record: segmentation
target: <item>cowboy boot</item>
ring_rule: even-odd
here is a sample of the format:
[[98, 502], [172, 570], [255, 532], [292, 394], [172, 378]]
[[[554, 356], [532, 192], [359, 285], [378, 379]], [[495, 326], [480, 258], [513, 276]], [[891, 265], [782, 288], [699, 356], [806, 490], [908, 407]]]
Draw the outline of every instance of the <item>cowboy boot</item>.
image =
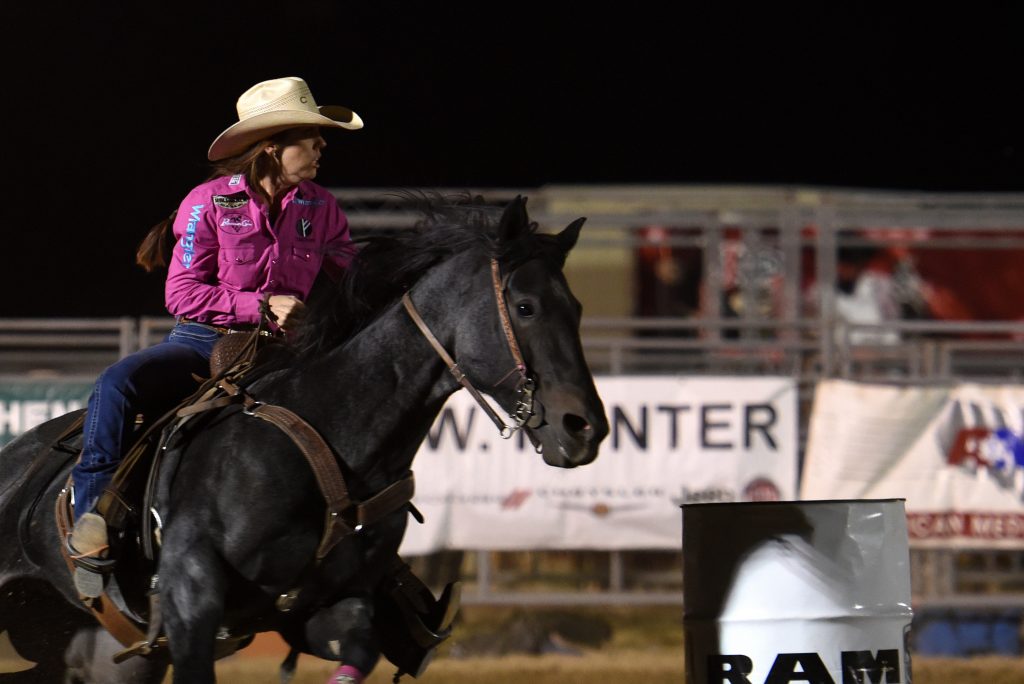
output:
[[100, 514], [89, 512], [83, 514], [75, 524], [68, 542], [71, 557], [75, 565], [74, 581], [76, 588], [82, 596], [94, 598], [103, 594], [104, 582], [102, 569], [112, 565], [112, 561], [105, 560], [109, 547], [106, 523]]

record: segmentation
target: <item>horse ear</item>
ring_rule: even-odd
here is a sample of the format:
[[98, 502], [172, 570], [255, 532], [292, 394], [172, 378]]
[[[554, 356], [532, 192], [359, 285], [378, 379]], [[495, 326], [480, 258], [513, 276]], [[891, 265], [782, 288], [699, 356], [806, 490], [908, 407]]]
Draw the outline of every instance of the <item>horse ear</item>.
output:
[[517, 196], [514, 200], [509, 203], [504, 210], [499, 225], [499, 237], [503, 242], [512, 240], [519, 236], [522, 232], [528, 229], [529, 223], [529, 218], [525, 207], [527, 199], [521, 196]]
[[563, 251], [567, 254], [573, 248], [577, 241], [581, 229], [586, 220], [585, 216], [577, 219], [570, 224], [557, 235], [558, 242]]

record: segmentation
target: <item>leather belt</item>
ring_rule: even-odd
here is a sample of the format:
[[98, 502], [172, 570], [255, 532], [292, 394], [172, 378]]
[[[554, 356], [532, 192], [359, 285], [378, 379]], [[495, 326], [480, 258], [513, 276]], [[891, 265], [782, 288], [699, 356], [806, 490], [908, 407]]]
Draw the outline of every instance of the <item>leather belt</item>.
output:
[[[252, 333], [255, 329], [255, 326], [243, 328], [233, 328], [205, 323], [182, 316], [177, 319], [177, 323], [196, 325], [212, 330], [220, 334]], [[258, 334], [267, 337], [274, 337], [275, 333], [269, 330], [261, 329]]]

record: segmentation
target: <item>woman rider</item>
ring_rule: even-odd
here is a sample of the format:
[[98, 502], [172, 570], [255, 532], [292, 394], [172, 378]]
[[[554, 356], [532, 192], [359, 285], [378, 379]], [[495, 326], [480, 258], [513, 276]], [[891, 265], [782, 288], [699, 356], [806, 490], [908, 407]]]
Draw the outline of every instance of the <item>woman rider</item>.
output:
[[[124, 358], [100, 374], [87, 406], [82, 455], [73, 470], [76, 522], [69, 541], [77, 557], [104, 557], [107, 549], [107, 530], [103, 518], [93, 510], [128, 447], [135, 415], [159, 415], [196, 389], [192, 374], [206, 376], [213, 344], [225, 334], [253, 329], [260, 320], [261, 308], [268, 308], [278, 327], [287, 331], [302, 317], [303, 304], [321, 268], [334, 278], [350, 263], [352, 253], [348, 221], [330, 192], [314, 183], [325, 144], [321, 128], [359, 129], [364, 125], [357, 113], [340, 106], [318, 107], [305, 81], [291, 76], [260, 82], [241, 95], [237, 102], [238, 121], [219, 134], [207, 152], [214, 169], [211, 179], [190, 191], [173, 217], [153, 228], [139, 249], [138, 262], [148, 270], [167, 262], [162, 254], [163, 236], [170, 226], [176, 239], [168, 268], [165, 296], [167, 310], [176, 317], [176, 325], [163, 342]], [[90, 597], [102, 592], [102, 577], [79, 566], [74, 574], [79, 591]]]

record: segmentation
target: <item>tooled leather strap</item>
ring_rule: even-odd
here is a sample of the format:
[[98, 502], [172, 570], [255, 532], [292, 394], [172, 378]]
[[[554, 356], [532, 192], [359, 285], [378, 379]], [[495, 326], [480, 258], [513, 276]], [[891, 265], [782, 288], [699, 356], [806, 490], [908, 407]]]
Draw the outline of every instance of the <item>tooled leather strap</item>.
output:
[[[230, 405], [242, 404], [244, 414], [264, 419], [282, 430], [302, 452], [315, 476], [326, 504], [325, 527], [316, 555], [317, 561], [322, 560], [340, 540], [360, 527], [393, 512], [411, 500], [414, 494], [414, 479], [412, 473], [389, 486], [366, 501], [354, 503], [350, 496], [338, 462], [329, 446], [318, 432], [297, 414], [284, 407], [261, 403], [227, 378], [221, 378], [216, 385], [226, 396], [204, 400], [178, 411], [178, 416], [183, 418], [201, 412]], [[343, 515], [351, 510], [352, 525]]]
[[[100, 624], [126, 648], [145, 639], [146, 635], [137, 624], [120, 611], [105, 592], [88, 603], [89, 609]], [[55, 515], [57, 529], [60, 540], [61, 553], [72, 576], [75, 570], [74, 563], [67, 551], [67, 546], [64, 542], [70, 531], [71, 526], [68, 496], [69, 487], [65, 486], [57, 497]]]
[[258, 404], [246, 410], [246, 413], [271, 423], [287, 434], [303, 454], [314, 474], [327, 506], [325, 528], [316, 556], [318, 560], [326, 556], [327, 552], [343, 537], [354, 530], [341, 515], [352, 505], [347, 488], [333, 455], [318, 433], [294, 413], [280, 406]]
[[497, 306], [503, 329], [508, 342], [510, 351], [520, 373], [525, 375], [526, 365], [518, 344], [511, 322], [505, 295], [505, 284], [502, 278], [497, 260], [491, 259], [492, 282], [497, 302]]
[[[322, 560], [341, 539], [369, 523], [394, 511], [412, 499], [414, 492], [414, 479], [411, 473], [362, 503], [354, 504], [350, 497], [345, 481], [333, 453], [318, 432], [299, 416], [284, 407], [257, 402], [244, 412], [271, 423], [288, 435], [303, 454], [315, 476], [319, 487], [327, 505], [325, 527], [316, 555], [317, 560]], [[349, 523], [344, 514], [352, 508], [355, 527]]]

